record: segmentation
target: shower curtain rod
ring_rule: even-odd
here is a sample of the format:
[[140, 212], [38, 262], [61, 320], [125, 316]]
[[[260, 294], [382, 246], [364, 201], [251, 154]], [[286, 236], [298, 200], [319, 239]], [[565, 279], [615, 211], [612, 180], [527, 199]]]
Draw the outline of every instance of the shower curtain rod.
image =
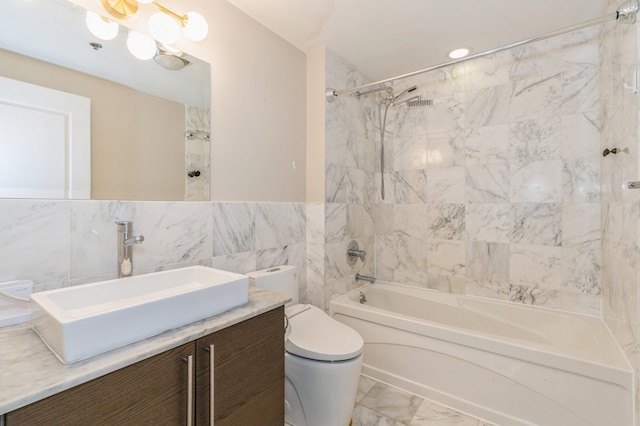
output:
[[640, 6], [638, 0], [626, 0], [615, 13], [599, 18], [588, 21], [569, 27], [540, 35], [499, 47], [477, 53], [469, 56], [401, 75], [362, 85], [357, 87], [338, 90], [327, 88], [325, 94], [327, 101], [332, 102], [340, 96], [358, 93], [364, 89], [374, 88], [384, 84], [414, 76], [446, 67], [475, 59], [531, 43], [551, 38], [582, 29], [606, 23], [610, 21], [618, 20], [622, 22], [633, 24], [636, 20], [636, 16]]

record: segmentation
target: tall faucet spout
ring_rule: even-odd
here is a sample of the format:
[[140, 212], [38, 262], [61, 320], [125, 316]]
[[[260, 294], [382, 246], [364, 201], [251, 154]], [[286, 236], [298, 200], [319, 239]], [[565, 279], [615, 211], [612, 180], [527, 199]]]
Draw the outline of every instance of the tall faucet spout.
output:
[[131, 276], [133, 269], [133, 261], [132, 257], [133, 253], [132, 246], [137, 244], [141, 244], [144, 240], [144, 235], [131, 235], [132, 231], [132, 222], [128, 221], [115, 221], [118, 227], [117, 244], [117, 274], [118, 278]]

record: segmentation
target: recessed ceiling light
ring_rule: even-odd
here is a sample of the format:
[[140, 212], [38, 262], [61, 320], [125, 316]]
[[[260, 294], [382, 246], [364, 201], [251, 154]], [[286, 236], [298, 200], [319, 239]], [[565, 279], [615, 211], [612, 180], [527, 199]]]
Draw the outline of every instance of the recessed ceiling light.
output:
[[468, 48], [458, 48], [460, 49], [455, 49], [450, 52], [449, 52], [448, 56], [453, 59], [458, 59], [462, 58], [466, 56], [470, 53], [470, 49]]

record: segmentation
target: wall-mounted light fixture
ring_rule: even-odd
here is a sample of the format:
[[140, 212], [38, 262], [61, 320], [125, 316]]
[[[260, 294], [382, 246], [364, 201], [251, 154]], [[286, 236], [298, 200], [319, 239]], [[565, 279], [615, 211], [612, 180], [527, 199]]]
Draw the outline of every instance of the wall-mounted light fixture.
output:
[[[178, 41], [181, 33], [191, 41], [202, 41], [208, 35], [208, 25], [204, 17], [196, 12], [189, 12], [183, 15], [174, 12], [153, 0], [100, 0], [101, 5], [112, 17], [121, 20], [136, 19], [140, 4], [149, 4], [158, 10], [149, 19], [148, 24], [149, 32], [153, 38], [167, 47]], [[128, 36], [127, 45], [134, 56], [141, 59], [149, 59], [154, 56], [156, 49], [155, 41], [150, 37], [134, 31], [130, 31]], [[88, 10], [86, 22], [89, 29], [96, 37], [105, 40], [113, 39], [118, 33], [118, 24], [96, 14]]]

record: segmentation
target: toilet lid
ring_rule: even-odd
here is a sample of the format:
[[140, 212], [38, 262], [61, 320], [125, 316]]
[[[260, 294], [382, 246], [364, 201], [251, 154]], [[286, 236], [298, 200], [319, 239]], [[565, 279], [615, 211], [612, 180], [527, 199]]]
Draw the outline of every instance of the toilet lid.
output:
[[363, 339], [355, 330], [331, 318], [324, 312], [315, 306], [298, 304], [287, 308], [286, 312], [289, 319], [289, 327], [290, 331], [285, 346], [286, 351], [292, 354], [310, 359], [325, 361], [340, 361], [354, 358], [362, 353], [363, 345]]

